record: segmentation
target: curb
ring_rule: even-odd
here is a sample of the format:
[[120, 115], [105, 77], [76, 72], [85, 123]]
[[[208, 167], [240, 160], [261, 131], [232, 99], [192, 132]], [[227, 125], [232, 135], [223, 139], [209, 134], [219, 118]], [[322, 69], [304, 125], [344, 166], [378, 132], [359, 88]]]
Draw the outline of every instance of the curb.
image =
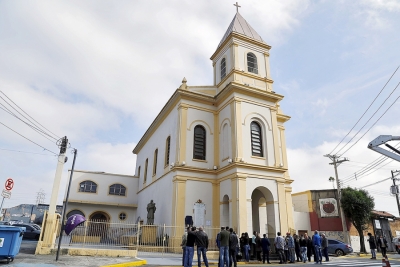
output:
[[139, 259], [141, 260], [130, 262], [128, 262], [115, 264], [100, 266], [103, 267], [123, 267], [140, 266], [148, 264], [146, 260]]

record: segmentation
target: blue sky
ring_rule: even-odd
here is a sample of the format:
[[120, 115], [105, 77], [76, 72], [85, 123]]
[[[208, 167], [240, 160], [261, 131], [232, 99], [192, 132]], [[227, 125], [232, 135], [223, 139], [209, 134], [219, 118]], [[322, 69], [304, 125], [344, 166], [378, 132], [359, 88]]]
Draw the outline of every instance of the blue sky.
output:
[[[59, 136], [68, 135], [73, 146], [79, 149], [76, 169], [134, 174], [135, 158], [131, 152], [136, 143], [185, 76], [189, 85], [212, 85], [212, 67], [210, 58], [236, 12], [231, 1], [177, 1], [23, 1], [0, 1], [0, 89], [37, 120]], [[342, 1], [272, 0], [266, 1], [249, 0], [240, 3], [240, 13], [271, 47], [271, 68], [275, 91], [286, 96], [281, 105], [284, 112], [292, 117], [286, 126], [290, 173], [294, 192], [310, 189], [332, 188], [327, 178], [334, 175], [333, 169], [322, 155], [330, 152], [351, 128], [375, 97], [400, 63], [399, 41], [400, 5], [399, 1]], [[21, 203], [35, 203], [36, 194], [42, 187], [49, 201], [56, 162], [54, 156], [19, 153], [0, 150], [0, 180], [11, 176], [16, 182], [11, 201], [6, 199], [5, 208]], [[352, 161], [339, 167], [341, 177], [346, 178], [380, 156], [366, 148], [368, 142], [381, 134], [400, 135], [399, 104], [395, 103], [387, 113], [346, 155]], [[0, 148], [43, 153], [41, 149], [21, 138], [0, 125]], [[372, 187], [377, 208], [397, 214], [395, 200], [388, 192], [390, 180]], [[50, 150], [57, 151], [57, 147], [0, 110], [0, 121], [31, 138]], [[360, 187], [389, 177], [391, 169], [400, 169], [399, 163], [393, 162], [375, 172], [348, 185]], [[399, 70], [361, 122], [365, 122], [389, 94], [400, 80]], [[396, 90], [379, 112], [378, 117], [400, 94]], [[65, 170], [73, 164], [71, 159], [65, 166]], [[372, 119], [361, 134], [376, 120]], [[64, 192], [64, 184], [60, 191], [60, 200]], [[68, 179], [64, 172], [63, 183]]]

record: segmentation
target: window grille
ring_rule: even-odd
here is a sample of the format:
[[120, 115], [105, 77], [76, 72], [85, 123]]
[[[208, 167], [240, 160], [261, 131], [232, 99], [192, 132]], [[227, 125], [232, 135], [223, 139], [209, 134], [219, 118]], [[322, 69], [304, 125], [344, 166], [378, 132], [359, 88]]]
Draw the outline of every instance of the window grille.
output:
[[256, 122], [252, 122], [251, 125], [251, 141], [252, 151], [252, 155], [255, 156], [263, 157], [262, 138], [261, 129], [260, 125]]
[[253, 73], [258, 74], [257, 58], [256, 57], [253, 53], [249, 53], [247, 54], [247, 58], [248, 72], [249, 72]]
[[125, 196], [126, 194], [126, 187], [120, 184], [114, 184], [109, 187], [109, 194], [112, 195]]
[[79, 192], [96, 193], [97, 191], [97, 184], [91, 181], [84, 181], [80, 183]]
[[194, 159], [205, 160], [206, 156], [206, 132], [204, 127], [200, 125], [197, 125], [194, 129], [194, 138], [193, 157]]

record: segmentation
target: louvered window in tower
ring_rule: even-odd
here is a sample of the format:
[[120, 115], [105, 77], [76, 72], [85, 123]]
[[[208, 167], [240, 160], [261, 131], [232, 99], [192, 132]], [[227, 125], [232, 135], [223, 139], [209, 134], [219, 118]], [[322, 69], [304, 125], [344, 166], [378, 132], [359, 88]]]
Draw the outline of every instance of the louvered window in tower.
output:
[[221, 81], [226, 75], [226, 61], [224, 57], [221, 61], [221, 66], [220, 64], [221, 70]]
[[257, 60], [256, 56], [252, 53], [248, 53], [247, 55], [247, 59], [248, 71], [249, 72], [253, 73], [258, 74], [258, 69]]
[[165, 157], [165, 166], [169, 165], [170, 149], [170, 136], [169, 136], [166, 141], [166, 150], [165, 154], [166, 152]]
[[254, 156], [263, 157], [262, 138], [261, 128], [259, 124], [256, 122], [252, 122], [251, 125], [251, 139], [252, 155]]
[[194, 129], [194, 138], [193, 157], [194, 159], [203, 160], [207, 159], [206, 158], [206, 132], [204, 127], [200, 125], [197, 125]]

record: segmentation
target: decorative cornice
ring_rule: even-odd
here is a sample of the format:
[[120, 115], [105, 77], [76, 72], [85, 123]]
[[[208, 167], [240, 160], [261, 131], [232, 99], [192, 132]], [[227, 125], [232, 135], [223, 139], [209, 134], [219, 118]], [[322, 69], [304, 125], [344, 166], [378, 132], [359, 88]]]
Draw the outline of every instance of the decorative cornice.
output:
[[236, 38], [244, 41], [258, 46], [265, 49], [270, 50], [271, 48], [271, 46], [263, 42], [261, 42], [243, 35], [236, 32], [232, 32], [226, 39], [217, 49], [211, 57], [210, 59], [213, 60], [219, 53], [219, 52], [225, 48], [225, 45], [232, 41], [233, 38]]

